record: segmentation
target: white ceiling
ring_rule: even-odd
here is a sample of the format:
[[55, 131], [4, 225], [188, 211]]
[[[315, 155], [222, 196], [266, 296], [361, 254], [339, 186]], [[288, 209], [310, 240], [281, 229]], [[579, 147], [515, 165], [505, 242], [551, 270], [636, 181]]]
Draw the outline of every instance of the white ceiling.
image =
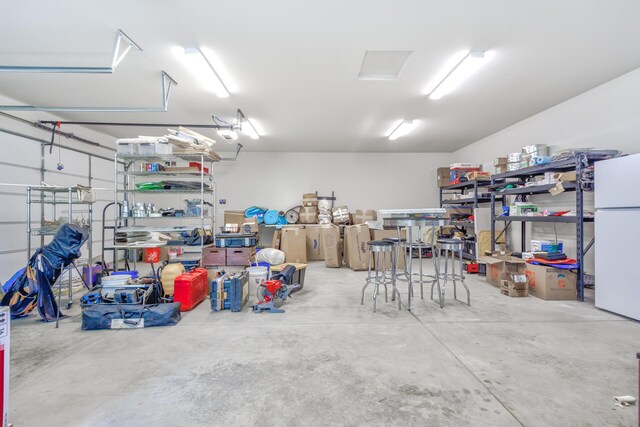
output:
[[[123, 29], [145, 52], [131, 52], [112, 75], [0, 74], [0, 93], [30, 104], [65, 106], [161, 106], [160, 70], [165, 70], [180, 84], [172, 90], [167, 113], [67, 113], [64, 119], [102, 121], [210, 123], [211, 113], [232, 119], [239, 107], [266, 131], [260, 140], [241, 139], [245, 149], [253, 151], [420, 152], [453, 151], [640, 66], [640, 0], [548, 0], [526, 1], [500, 0], [408, 0], [382, 1], [360, 0], [328, 0], [317, 2], [295, 0], [191, 1], [67, 1], [53, 7], [50, 0], [5, 2], [0, 37], [0, 65], [108, 66], [116, 29]], [[430, 79], [453, 53], [462, 49], [494, 51], [495, 57], [457, 91], [438, 101], [430, 101], [423, 92]], [[171, 52], [177, 46], [211, 48], [225, 65], [238, 91], [223, 100], [204, 90]], [[357, 80], [365, 50], [413, 50], [396, 81]], [[399, 119], [416, 120], [420, 123], [411, 135], [390, 143], [383, 135]], [[110, 128], [94, 128], [117, 137], [141, 134], [163, 134], [163, 129]]]

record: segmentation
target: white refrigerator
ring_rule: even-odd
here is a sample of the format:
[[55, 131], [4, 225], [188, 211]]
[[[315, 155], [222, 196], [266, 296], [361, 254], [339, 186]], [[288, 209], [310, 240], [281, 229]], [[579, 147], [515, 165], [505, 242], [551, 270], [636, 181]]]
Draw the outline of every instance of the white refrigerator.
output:
[[595, 166], [595, 303], [596, 307], [634, 319], [640, 320], [640, 187], [637, 177], [640, 170], [640, 154], [596, 162]]

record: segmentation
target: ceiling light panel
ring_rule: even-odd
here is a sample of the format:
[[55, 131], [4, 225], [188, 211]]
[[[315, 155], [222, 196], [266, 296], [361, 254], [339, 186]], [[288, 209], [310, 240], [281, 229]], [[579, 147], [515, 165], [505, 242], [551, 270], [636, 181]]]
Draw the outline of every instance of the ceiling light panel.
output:
[[416, 127], [418, 121], [412, 120], [400, 120], [394, 125], [387, 134], [389, 140], [393, 141], [408, 134]]
[[208, 90], [214, 93], [219, 97], [226, 98], [229, 96], [229, 90], [220, 77], [209, 60], [201, 50], [197, 48], [186, 48], [184, 49], [178, 50], [178, 55], [181, 60], [204, 87]]
[[361, 80], [396, 80], [412, 51], [375, 51], [366, 51], [358, 77]]

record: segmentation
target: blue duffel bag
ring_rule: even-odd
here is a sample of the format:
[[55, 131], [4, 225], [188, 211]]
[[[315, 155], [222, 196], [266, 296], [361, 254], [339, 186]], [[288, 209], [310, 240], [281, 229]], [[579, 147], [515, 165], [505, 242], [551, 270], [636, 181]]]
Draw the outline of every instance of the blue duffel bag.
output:
[[89, 306], [83, 309], [82, 314], [82, 330], [117, 329], [144, 328], [158, 326], [170, 326], [175, 325], [181, 320], [180, 307], [180, 303], [168, 303], [164, 304], [147, 305], [125, 304], [97, 304]]

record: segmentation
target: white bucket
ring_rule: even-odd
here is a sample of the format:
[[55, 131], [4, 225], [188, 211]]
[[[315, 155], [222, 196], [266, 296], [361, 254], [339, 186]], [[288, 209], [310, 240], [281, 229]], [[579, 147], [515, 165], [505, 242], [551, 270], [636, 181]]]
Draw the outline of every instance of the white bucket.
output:
[[249, 286], [250, 296], [257, 297], [257, 289], [259, 285], [268, 279], [268, 268], [263, 266], [247, 267], [246, 269], [249, 274]]

